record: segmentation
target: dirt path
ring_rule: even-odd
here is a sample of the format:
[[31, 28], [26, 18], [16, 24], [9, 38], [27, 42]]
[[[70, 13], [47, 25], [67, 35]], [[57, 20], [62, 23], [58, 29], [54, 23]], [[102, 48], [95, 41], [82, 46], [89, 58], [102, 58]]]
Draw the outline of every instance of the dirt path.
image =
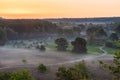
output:
[[61, 65], [73, 63], [79, 62], [83, 60], [91, 60], [97, 58], [103, 57], [103, 56], [107, 55], [108, 52], [103, 49], [105, 47], [99, 47], [99, 48], [102, 52], [102, 54], [98, 56], [87, 56], [87, 57], [74, 60], [64, 62], [60, 63], [52, 64], [47, 64], [50, 65]]

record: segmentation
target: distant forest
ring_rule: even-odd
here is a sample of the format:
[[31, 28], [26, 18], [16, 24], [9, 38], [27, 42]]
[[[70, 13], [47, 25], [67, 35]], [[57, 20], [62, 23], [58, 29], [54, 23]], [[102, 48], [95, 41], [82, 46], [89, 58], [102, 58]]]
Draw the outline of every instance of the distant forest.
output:
[[2, 29], [6, 30], [7, 35], [9, 39], [13, 39], [16, 38], [14, 39], [22, 38], [37, 37], [41, 37], [46, 35], [44, 34], [48, 34], [50, 33], [52, 34], [56, 32], [58, 27], [56, 26], [57, 25], [50, 22], [44, 20], [36, 19], [0, 19], [0, 28], [4, 28]]
[[[59, 19], [61, 21], [67, 22], [71, 21], [72, 22], [85, 22], [83, 21], [87, 22], [91, 21], [96, 22], [96, 21], [109, 22], [109, 21], [112, 22], [118, 22], [119, 24], [120, 20], [120, 17], [112, 17], [108, 18], [69, 18], [53, 19], [6, 19], [0, 18], [0, 24], [1, 32], [5, 33], [6, 35], [7, 33], [7, 38], [10, 40], [18, 39], [22, 39], [37, 38], [42, 38], [46, 37], [45, 38], [49, 36], [52, 37], [56, 36], [56, 35], [60, 37], [67, 36], [67, 38], [71, 38], [75, 37], [80, 36], [80, 32], [85, 32], [87, 28], [85, 28], [86, 26], [81, 24], [81, 25], [76, 26], [72, 25], [72, 27], [68, 26], [70, 27], [57, 26], [59, 25], [53, 23], [54, 21], [58, 21], [59, 23]], [[118, 33], [119, 31], [119, 27], [115, 30], [117, 30]], [[90, 25], [93, 26], [101, 26], [99, 25]], [[112, 26], [115, 27], [115, 25]], [[88, 26], [90, 26], [89, 24]], [[113, 31], [115, 31], [114, 29]]]
[[53, 18], [49, 19], [45, 19], [45, 20], [52, 21], [61, 21], [65, 22], [63, 21], [72, 22], [120, 22], [120, 17], [100, 17], [96, 18], [61, 18], [51, 19]]

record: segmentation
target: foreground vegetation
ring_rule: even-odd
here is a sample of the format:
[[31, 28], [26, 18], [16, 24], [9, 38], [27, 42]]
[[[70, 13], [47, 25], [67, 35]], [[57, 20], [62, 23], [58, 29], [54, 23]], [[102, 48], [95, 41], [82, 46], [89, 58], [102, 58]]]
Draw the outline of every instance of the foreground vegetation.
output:
[[109, 64], [102, 62], [104, 61], [99, 61], [101, 65], [111, 73], [115, 76], [114, 77], [113, 80], [120, 80], [120, 52], [116, 52], [113, 58], [113, 62], [112, 60], [113, 64]]
[[19, 70], [21, 71], [17, 71], [12, 73], [8, 72], [2, 73], [0, 75], [0, 80], [35, 80], [28, 70]]

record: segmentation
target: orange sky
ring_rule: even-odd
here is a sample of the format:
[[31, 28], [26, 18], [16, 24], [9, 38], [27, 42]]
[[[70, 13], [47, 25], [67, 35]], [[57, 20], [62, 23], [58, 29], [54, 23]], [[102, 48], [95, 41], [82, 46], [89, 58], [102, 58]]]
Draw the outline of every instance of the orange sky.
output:
[[120, 16], [120, 0], [0, 0], [0, 16], [6, 18], [55, 18], [72, 17], [99, 17]]

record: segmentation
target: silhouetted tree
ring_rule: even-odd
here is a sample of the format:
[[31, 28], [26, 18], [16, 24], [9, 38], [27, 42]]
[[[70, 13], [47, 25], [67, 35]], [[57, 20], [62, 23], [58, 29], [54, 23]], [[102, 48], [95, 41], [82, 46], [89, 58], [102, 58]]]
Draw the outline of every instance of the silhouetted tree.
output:
[[119, 23], [115, 30], [119, 35], [120, 33], [120, 25]]
[[100, 37], [105, 36], [106, 38], [107, 34], [101, 25], [90, 25], [88, 29], [87, 30], [87, 35], [89, 35], [93, 34], [97, 37]]
[[64, 38], [59, 38], [55, 40], [55, 42], [57, 45], [57, 50], [60, 51], [66, 51], [67, 46], [68, 48], [68, 43], [66, 39]]
[[0, 28], [0, 45], [4, 45], [7, 40], [7, 36], [6, 31], [2, 28]]
[[115, 48], [115, 45], [113, 44], [114, 43], [109, 41], [105, 43], [105, 46], [111, 48]]
[[90, 25], [87, 30], [87, 40], [89, 44], [100, 44], [104, 41], [106, 40], [107, 36], [107, 34], [104, 29], [101, 25]]
[[77, 37], [74, 42], [73, 40], [71, 43], [73, 46], [72, 52], [79, 53], [86, 53], [87, 52], [86, 45], [87, 43], [85, 39]]

